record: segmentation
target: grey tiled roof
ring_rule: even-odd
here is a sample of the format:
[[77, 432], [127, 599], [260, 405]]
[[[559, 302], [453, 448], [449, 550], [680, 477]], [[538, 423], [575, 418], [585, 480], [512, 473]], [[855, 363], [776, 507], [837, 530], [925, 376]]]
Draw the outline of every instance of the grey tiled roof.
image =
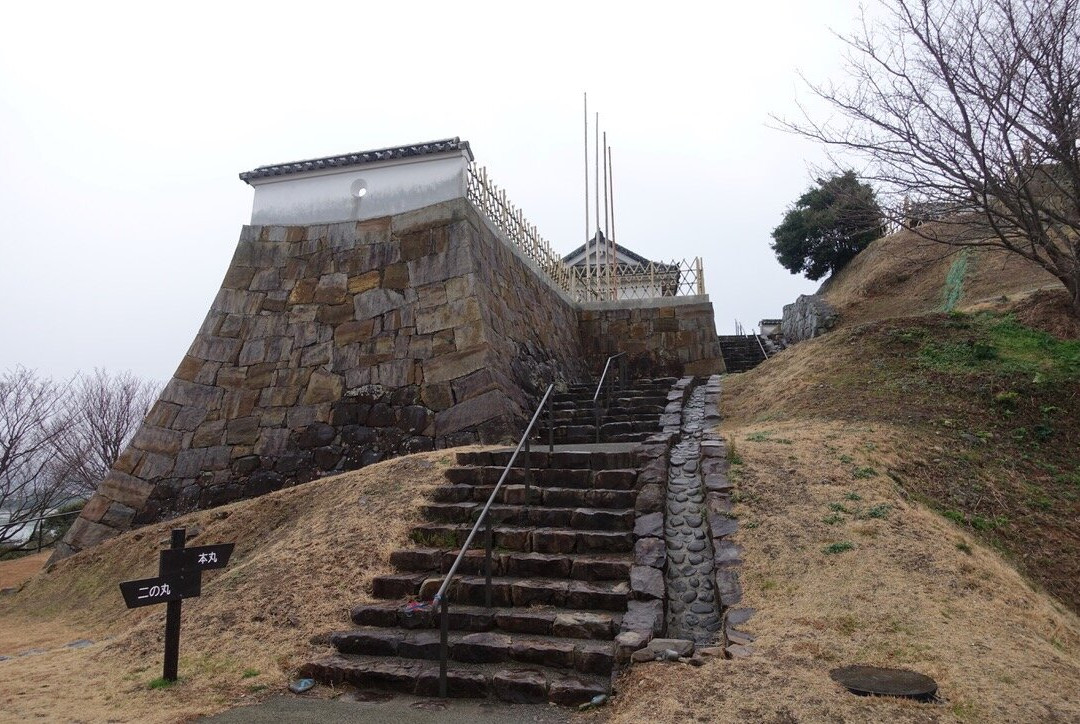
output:
[[[648, 259], [616, 243], [615, 250], [636, 262], [644, 265], [650, 263]], [[595, 236], [586, 243], [591, 249], [606, 241], [606, 238], [602, 232], [598, 230]], [[568, 263], [572, 259], [585, 251], [586, 245], [585, 243], [562, 258], [564, 263]]]
[[287, 175], [335, 167], [345, 167], [382, 161], [462, 150], [471, 158], [470, 144], [456, 137], [447, 139], [340, 155], [264, 166], [238, 174], [241, 180], [248, 182], [252, 179]]

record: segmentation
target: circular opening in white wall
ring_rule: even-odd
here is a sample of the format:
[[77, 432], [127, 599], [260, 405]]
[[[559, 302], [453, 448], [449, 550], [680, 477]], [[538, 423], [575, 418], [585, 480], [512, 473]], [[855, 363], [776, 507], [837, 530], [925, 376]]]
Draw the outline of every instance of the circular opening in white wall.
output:
[[363, 198], [367, 193], [367, 183], [362, 179], [357, 179], [352, 184], [350, 190], [351, 196], [357, 199]]

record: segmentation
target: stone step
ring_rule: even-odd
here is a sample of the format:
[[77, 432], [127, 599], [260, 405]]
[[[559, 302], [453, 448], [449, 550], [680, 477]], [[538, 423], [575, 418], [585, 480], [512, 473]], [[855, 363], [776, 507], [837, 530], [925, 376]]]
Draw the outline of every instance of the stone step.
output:
[[[602, 470], [636, 468], [636, 453], [632, 450], [608, 451], [589, 451], [557, 450], [549, 455], [546, 448], [534, 444], [530, 454], [530, 463], [532, 468]], [[493, 466], [504, 468], [508, 464], [513, 453], [510, 449], [487, 451], [465, 451], [456, 453], [456, 464], [463, 466]], [[524, 452], [520, 452], [515, 460], [514, 468], [524, 468]]]
[[[567, 527], [579, 530], [631, 530], [634, 524], [634, 509], [550, 507], [542, 505], [492, 505], [488, 513], [493, 525], [526, 526], [563, 528]], [[473, 523], [484, 507], [481, 503], [469, 501], [453, 503], [426, 503], [421, 508], [424, 517], [431, 522]]]
[[[631, 490], [635, 488], [637, 473], [633, 466], [592, 471], [581, 468], [555, 468], [537, 467], [532, 470], [532, 486], [559, 487], [585, 489]], [[504, 473], [505, 468], [491, 465], [448, 468], [443, 474], [450, 484], [482, 485], [496, 485]], [[503, 485], [523, 485], [526, 477], [525, 468], [510, 468]]]
[[[607, 580], [624, 581], [629, 579], [633, 558], [628, 554], [552, 554], [521, 552], [511, 552], [495, 550], [492, 555], [492, 574], [498, 576], [533, 576], [582, 580]], [[400, 572], [423, 573], [430, 576], [448, 572], [460, 550], [455, 548], [406, 548], [391, 552], [390, 561]], [[477, 547], [470, 549], [462, 559], [457, 572], [468, 575], [482, 575], [485, 571], [485, 552], [482, 539]]]
[[[583, 425], [579, 426], [568, 426], [561, 428], [557, 428], [554, 437], [555, 444], [574, 444], [593, 443], [597, 442], [596, 438], [595, 427], [591, 425]], [[657, 421], [651, 425], [649, 430], [637, 432], [602, 432], [600, 442], [640, 442], [661, 429]], [[533, 438], [542, 443], [547, 440], [546, 433]]]
[[[498, 607], [550, 606], [590, 610], [625, 611], [630, 589], [626, 581], [608, 581], [590, 582], [548, 578], [531, 578], [512, 576], [493, 576], [491, 587], [492, 605]], [[373, 577], [372, 596], [383, 599], [396, 599], [419, 598], [427, 601], [436, 593], [442, 581], [442, 576], [430, 576], [420, 573], [386, 574]], [[486, 580], [484, 576], [472, 575], [455, 575], [447, 591], [447, 600], [451, 603], [479, 606], [486, 604], [485, 590]]]
[[[530, 503], [556, 507], [619, 508], [631, 508], [636, 504], [637, 490], [593, 488], [586, 489], [557, 487], [549, 487], [536, 483], [530, 489]], [[469, 501], [485, 503], [494, 489], [494, 485], [455, 484], [435, 488], [430, 495], [431, 500], [442, 503], [459, 503]], [[494, 501], [499, 504], [521, 504], [525, 502], [525, 485], [504, 483]]]
[[[453, 632], [448, 635], [449, 661], [473, 664], [519, 663], [574, 671], [585, 674], [609, 676], [614, 666], [614, 644], [610, 641], [488, 631], [484, 632]], [[374, 656], [399, 656], [406, 659], [440, 660], [440, 631], [432, 629], [410, 630], [394, 628], [363, 627], [347, 631], [335, 632], [330, 635], [331, 645], [341, 653]]]
[[[479, 632], [497, 630], [518, 634], [538, 634], [580, 639], [612, 640], [619, 632], [622, 614], [617, 612], [543, 608], [487, 608], [480, 606], [453, 605], [448, 608], [448, 627], [454, 631]], [[437, 628], [439, 624], [437, 612], [433, 610], [423, 617], [414, 613], [405, 615], [399, 602], [377, 602], [355, 605], [350, 612], [352, 622], [361, 626], [417, 628]]]
[[[545, 553], [617, 553], [628, 552], [633, 549], [633, 531], [585, 531], [563, 528], [495, 526], [493, 530], [494, 546], [510, 551]], [[422, 546], [454, 548], [462, 546], [470, 531], [472, 526], [464, 524], [438, 523], [427, 523], [413, 527], [410, 533], [411, 540]]]
[[[546, 701], [566, 706], [576, 706], [587, 702], [596, 696], [610, 693], [610, 677], [600, 676], [568, 675], [553, 669], [498, 664], [474, 665], [456, 663], [447, 670], [448, 696], [462, 698], [483, 698], [491, 696], [513, 703], [542, 703]], [[300, 676], [308, 677], [329, 685], [346, 683], [365, 688], [371, 687], [422, 696], [437, 696], [439, 685], [439, 663], [426, 660], [330, 654], [307, 663], [300, 668]]]

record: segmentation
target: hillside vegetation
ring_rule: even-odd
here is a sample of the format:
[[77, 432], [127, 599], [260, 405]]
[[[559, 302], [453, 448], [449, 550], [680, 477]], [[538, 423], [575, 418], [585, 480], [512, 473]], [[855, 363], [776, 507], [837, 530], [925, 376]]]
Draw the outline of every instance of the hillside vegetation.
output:
[[[453, 452], [439, 451], [390, 460], [359, 470], [133, 531], [49, 567], [12, 595], [0, 597], [0, 655], [14, 657], [0, 664], [0, 720], [103, 721], [173, 722], [280, 693], [314, 648], [308, 640], [349, 625], [348, 608], [367, 599], [371, 577], [389, 571], [389, 551], [406, 544], [407, 530], [419, 517], [418, 507], [426, 492], [442, 481], [442, 471], [452, 463]], [[237, 547], [227, 568], [204, 574], [201, 597], [184, 603], [178, 684], [160, 689], [165, 606], [125, 610], [117, 582], [156, 575], [158, 551], [167, 545], [171, 527], [185, 527], [196, 534], [188, 545], [235, 542]], [[94, 641], [83, 649], [65, 646], [79, 638]]]
[[841, 327], [896, 317], [961, 309], [981, 303], [1007, 301], [1028, 295], [1038, 288], [1063, 289], [1059, 281], [1039, 266], [1017, 255], [993, 248], [953, 247], [924, 239], [910, 231], [900, 231], [873, 242], [824, 284], [822, 291], [826, 299], [841, 312]]
[[[634, 695], [615, 700], [616, 721], [1080, 721], [1080, 325], [1070, 316], [1059, 283], [1037, 267], [995, 251], [972, 250], [963, 255], [908, 234], [896, 234], [873, 243], [825, 286], [825, 295], [842, 313], [839, 329], [784, 351], [752, 371], [725, 379], [722, 433], [729, 442], [743, 556], [744, 605], [757, 610], [745, 627], [757, 636], [754, 657], [734, 661], [711, 661], [693, 672], [654, 665], [632, 668], [622, 685]], [[929, 704], [848, 696], [827, 677], [830, 668], [857, 663], [915, 669], [939, 682], [941, 702]]]

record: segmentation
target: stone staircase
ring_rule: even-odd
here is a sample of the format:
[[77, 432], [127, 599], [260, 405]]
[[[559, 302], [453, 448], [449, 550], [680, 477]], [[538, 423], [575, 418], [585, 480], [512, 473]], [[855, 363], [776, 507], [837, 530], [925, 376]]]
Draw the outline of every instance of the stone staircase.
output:
[[[629, 383], [625, 389], [612, 388], [609, 403], [601, 416], [600, 442], [640, 442], [660, 429], [659, 418], [667, 402], [667, 394], [676, 378], [639, 379]], [[571, 384], [566, 392], [554, 393], [553, 406], [556, 444], [593, 443], [597, 441], [593, 397], [596, 391], [596, 383]], [[547, 419], [545, 411], [538, 424], [534, 440], [547, 443]], [[602, 406], [606, 396], [602, 391], [600, 398]]]
[[759, 343], [759, 338], [755, 335], [719, 335], [718, 337], [721, 353], [724, 360], [726, 371], [730, 373], [748, 371], [767, 359]]
[[[573, 706], [610, 692], [617, 656], [616, 642], [631, 595], [638, 460], [635, 443], [657, 427], [669, 380], [648, 380], [615, 394], [600, 432], [619, 441], [594, 446], [595, 427], [582, 423], [575, 405], [587, 396], [590, 416], [593, 389], [578, 385], [559, 397], [555, 407], [557, 442], [577, 438], [567, 430], [580, 427], [586, 444], [564, 445], [549, 454], [547, 447], [534, 444], [531, 453], [532, 479], [526, 501], [525, 472], [520, 454], [490, 511], [493, 533], [491, 608], [485, 602], [483, 528], [468, 552], [448, 590], [449, 612], [448, 695], [456, 697], [495, 697], [512, 702], [550, 702]], [[453, 563], [474, 522], [510, 459], [512, 450], [457, 453], [456, 466], [446, 470], [446, 485], [435, 489], [423, 509], [424, 521], [410, 532], [415, 546], [392, 552], [390, 559], [397, 572], [376, 577], [371, 588], [375, 602], [357, 605], [350, 611], [355, 628], [330, 634], [333, 651], [305, 665], [300, 673], [327, 684], [343, 683], [424, 695], [438, 694], [440, 637], [438, 616], [431, 610], [410, 608], [410, 601], [430, 601]]]

